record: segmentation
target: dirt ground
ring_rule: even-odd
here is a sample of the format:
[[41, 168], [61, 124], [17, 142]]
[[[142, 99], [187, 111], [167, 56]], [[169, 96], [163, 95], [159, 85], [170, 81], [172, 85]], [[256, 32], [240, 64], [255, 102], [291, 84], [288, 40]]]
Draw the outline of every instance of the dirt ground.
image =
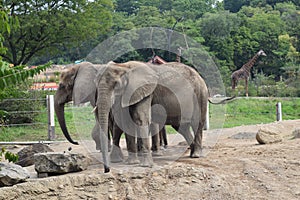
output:
[[[189, 151], [185, 145], [179, 144], [184, 138], [179, 135], [169, 135], [170, 146], [165, 150], [163, 156], [154, 158], [155, 164], [153, 168], [143, 168], [136, 165], [129, 166], [123, 163], [119, 164], [112, 164], [112, 169], [110, 173], [104, 174], [102, 165], [99, 161], [100, 154], [94, 150], [94, 144], [90, 141], [81, 141], [81, 146], [72, 146], [72, 151], [83, 153], [91, 158], [90, 167], [85, 171], [40, 179], [36, 178], [36, 174], [33, 166], [27, 168], [31, 173], [31, 178], [26, 182], [10, 187], [0, 188], [0, 199], [99, 199], [223, 199], [245, 199], [300, 199], [300, 139], [291, 139], [291, 132], [300, 126], [300, 119], [281, 122], [261, 125], [243, 126], [227, 129], [205, 131], [204, 144], [205, 149], [204, 156], [198, 159], [192, 159], [188, 157]], [[282, 131], [284, 140], [279, 143], [264, 145], [259, 145], [255, 138], [258, 129], [264, 126], [275, 126]], [[49, 145], [54, 151], [66, 151], [71, 145], [64, 142]], [[123, 140], [122, 144], [125, 149]]]

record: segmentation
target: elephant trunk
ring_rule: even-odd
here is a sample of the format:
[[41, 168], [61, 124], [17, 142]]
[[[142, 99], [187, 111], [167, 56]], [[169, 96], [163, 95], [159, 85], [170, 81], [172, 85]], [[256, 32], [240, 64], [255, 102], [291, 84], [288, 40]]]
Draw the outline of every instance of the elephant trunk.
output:
[[64, 107], [65, 103], [58, 103], [58, 101], [55, 97], [54, 106], [56, 115], [61, 129], [64, 135], [69, 142], [73, 144], [78, 145], [78, 142], [73, 141], [73, 140], [70, 136], [69, 132], [68, 132], [65, 120], [64, 111]]
[[112, 91], [111, 91], [106, 88], [99, 88], [98, 93], [98, 97], [101, 97], [97, 99], [97, 120], [99, 121], [100, 129], [100, 138], [102, 157], [103, 157], [104, 171], [106, 173], [110, 171], [109, 165], [110, 163], [108, 153], [108, 131], [109, 113], [111, 105], [111, 99]]

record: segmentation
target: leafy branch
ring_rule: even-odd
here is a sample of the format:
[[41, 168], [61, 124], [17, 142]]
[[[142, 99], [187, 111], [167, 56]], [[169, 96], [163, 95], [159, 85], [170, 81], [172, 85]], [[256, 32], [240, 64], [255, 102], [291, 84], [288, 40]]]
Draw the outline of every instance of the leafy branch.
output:
[[2, 90], [6, 87], [8, 86], [17, 84], [23, 82], [30, 77], [32, 77], [40, 73], [45, 70], [46, 70], [47, 66], [48, 68], [51, 64], [52, 63], [48, 63], [44, 65], [41, 65], [35, 68], [29, 68], [24, 66], [10, 67], [8, 63], [0, 60], [0, 90]]

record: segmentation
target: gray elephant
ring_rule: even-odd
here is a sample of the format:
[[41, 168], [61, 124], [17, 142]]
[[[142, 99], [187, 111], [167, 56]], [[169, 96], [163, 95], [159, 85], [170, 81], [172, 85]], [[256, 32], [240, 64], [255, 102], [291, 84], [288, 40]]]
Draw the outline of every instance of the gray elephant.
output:
[[[64, 113], [64, 107], [67, 102], [73, 101], [74, 105], [78, 105], [82, 103], [90, 102], [90, 103], [94, 108], [96, 104], [95, 94], [96, 96], [96, 86], [93, 80], [94, 80], [99, 69], [103, 67], [102, 65], [95, 65], [89, 62], [82, 62], [71, 67], [61, 73], [60, 80], [59, 88], [56, 92], [54, 102], [56, 115], [62, 131], [64, 135], [70, 143], [74, 144], [78, 144], [78, 142], [73, 141], [68, 132], [65, 120]], [[99, 125], [96, 123], [92, 131], [92, 137], [96, 144], [96, 149], [100, 151]]]
[[[135, 61], [131, 61], [123, 64], [117, 64], [112, 62], [108, 63], [107, 67], [98, 74], [96, 78], [97, 92], [96, 115], [100, 125], [100, 135], [101, 147], [104, 165], [104, 172], [109, 172], [108, 150], [106, 133], [108, 129], [109, 115], [111, 109], [116, 122], [126, 133], [126, 140], [129, 153], [128, 158], [129, 162], [137, 160], [135, 138], [139, 137], [141, 141], [142, 155], [141, 166], [152, 166], [153, 162], [149, 146], [149, 126], [151, 122], [159, 124], [163, 123], [172, 125], [180, 134], [182, 134], [190, 146], [190, 157], [195, 158], [200, 157], [202, 148], [202, 133], [207, 109], [208, 97], [208, 90], [204, 81], [196, 71], [190, 67], [180, 63], [170, 63], [159, 65], [153, 65]], [[150, 109], [155, 105], [160, 105], [159, 109]], [[194, 132], [194, 137], [190, 131], [191, 126]]]
[[[54, 102], [56, 115], [61, 128], [64, 135], [70, 143], [74, 144], [78, 144], [78, 142], [73, 141], [67, 129], [64, 114], [64, 107], [67, 102], [73, 101], [75, 105], [88, 102], [95, 108], [96, 102], [96, 86], [94, 80], [98, 71], [104, 67], [104, 65], [96, 65], [89, 62], [82, 62], [71, 67], [61, 73], [60, 78], [60, 82], [59, 87], [56, 93]], [[96, 150], [100, 150], [100, 139], [99, 134], [100, 130], [97, 121], [92, 131], [92, 137], [96, 144]], [[112, 135], [118, 135], [118, 141], [113, 143], [119, 143], [120, 137], [123, 132], [121, 129], [114, 125], [113, 117], [110, 117], [109, 124], [109, 129], [111, 133], [116, 132]], [[117, 157], [112, 154], [112, 160], [117, 162], [122, 160], [122, 154], [118, 152]], [[111, 147], [110, 136], [108, 133], [108, 144], [109, 150]], [[162, 137], [166, 137], [165, 133]], [[167, 139], [161, 138], [165, 141]], [[153, 141], [157, 141], [154, 138]]]

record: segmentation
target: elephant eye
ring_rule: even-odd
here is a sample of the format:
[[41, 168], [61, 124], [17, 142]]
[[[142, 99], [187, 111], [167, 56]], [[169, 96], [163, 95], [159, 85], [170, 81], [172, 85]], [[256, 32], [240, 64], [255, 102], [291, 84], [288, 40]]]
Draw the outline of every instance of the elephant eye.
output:
[[59, 89], [64, 89], [65, 88], [65, 84], [64, 86], [61, 82], [59, 85]]

